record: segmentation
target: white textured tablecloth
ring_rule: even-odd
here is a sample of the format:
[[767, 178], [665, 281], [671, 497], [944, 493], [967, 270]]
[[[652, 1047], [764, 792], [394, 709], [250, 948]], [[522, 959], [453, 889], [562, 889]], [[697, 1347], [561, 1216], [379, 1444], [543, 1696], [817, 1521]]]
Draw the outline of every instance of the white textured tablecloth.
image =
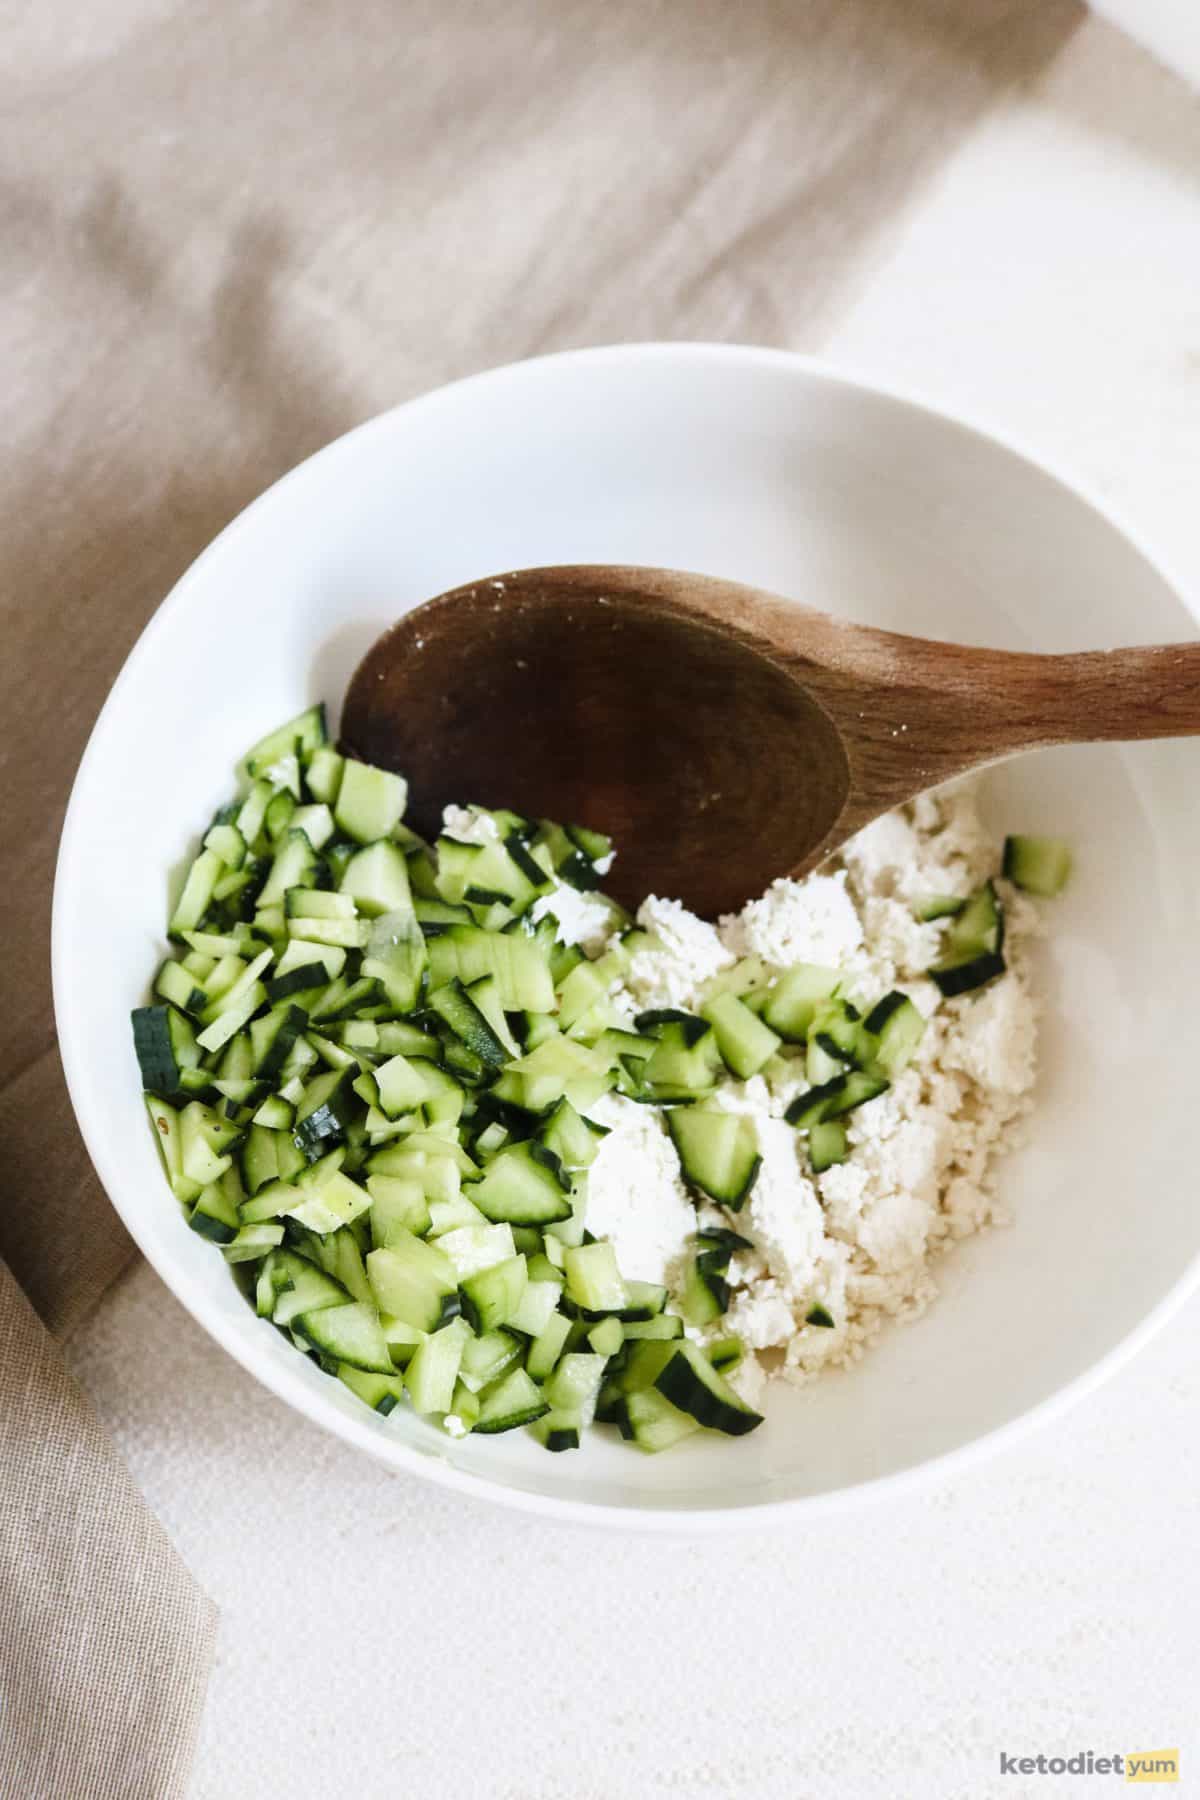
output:
[[[1000, 1755], [1181, 1747], [1185, 1790], [1200, 1779], [1200, 1505], [1200, 1301], [1189, 1305], [1138, 1360], [1067, 1419], [973, 1473], [924, 1495], [766, 1533], [679, 1544], [554, 1528], [383, 1473], [288, 1413], [206, 1339], [144, 1266], [135, 1268], [73, 1344], [73, 1362], [133, 1473], [223, 1615], [194, 1785], [196, 1800], [302, 1793], [342, 1800], [438, 1800], [452, 1792], [493, 1800], [612, 1800], [702, 1796], [837, 1800], [1074, 1793], [1091, 1782], [1000, 1775]], [[747, 244], [686, 322], [723, 336], [722, 281], [764, 283], [761, 335], [813, 349], [977, 415], [1072, 468], [1127, 516], [1196, 594], [1200, 587], [1200, 101], [1104, 26], [1093, 22], [1071, 36], [1029, 87], [964, 126], [873, 224], [822, 304], [789, 328], [769, 253]], [[616, 289], [586, 298], [560, 340], [649, 335], [671, 323], [651, 297]], [[349, 295], [326, 264], [309, 292], [313, 331]], [[356, 397], [369, 390], [368, 372], [351, 369]]]

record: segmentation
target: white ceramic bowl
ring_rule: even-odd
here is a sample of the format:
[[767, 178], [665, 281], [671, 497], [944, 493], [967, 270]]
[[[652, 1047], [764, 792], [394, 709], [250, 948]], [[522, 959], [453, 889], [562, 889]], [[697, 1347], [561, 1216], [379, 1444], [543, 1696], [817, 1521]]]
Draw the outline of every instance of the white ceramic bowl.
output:
[[77, 778], [62, 839], [53, 922], [54, 987], [62, 1055], [80, 1126], [101, 1179], [135, 1240], [181, 1301], [233, 1356], [301, 1412], [387, 1464], [533, 1510], [620, 1523], [702, 1526], [831, 1503], [950, 1467], [1054, 1413], [1143, 1340], [1197, 1278], [1200, 1226], [1193, 1171], [1194, 1071], [1200, 1061], [1200, 959], [1195, 955], [1198, 745], [1079, 749], [1017, 760], [989, 778], [997, 828], [1064, 831], [1077, 847], [1076, 881], [1049, 913], [1041, 1090], [1027, 1146], [1006, 1159], [1002, 1187], [1014, 1224], [962, 1246], [940, 1266], [941, 1298], [917, 1325], [896, 1328], [858, 1368], [803, 1391], [773, 1390], [766, 1425], [747, 1441], [695, 1440], [656, 1460], [604, 1440], [553, 1458], [520, 1433], [453, 1444], [404, 1409], [379, 1420], [251, 1314], [214, 1249], [188, 1230], [164, 1183], [142, 1108], [127, 1021], [161, 952], [168, 880], [230, 784], [234, 760], [258, 734], [319, 696], [336, 708], [350, 670], [381, 628], [418, 601], [476, 576], [524, 565], [581, 561], [668, 565], [739, 578], [871, 624], [983, 644], [1054, 651], [1193, 635], [1192, 618], [1145, 553], [1059, 479], [978, 431], [794, 355], [735, 348], [653, 344], [574, 353], [493, 371], [405, 405], [343, 438], [284, 478], [226, 530], [177, 585], [135, 647], [97, 723]]

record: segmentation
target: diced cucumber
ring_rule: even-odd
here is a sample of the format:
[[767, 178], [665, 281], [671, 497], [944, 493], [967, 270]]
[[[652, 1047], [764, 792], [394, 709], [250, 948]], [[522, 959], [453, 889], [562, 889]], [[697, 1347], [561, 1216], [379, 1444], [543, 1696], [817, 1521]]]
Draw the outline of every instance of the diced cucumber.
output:
[[253, 1071], [260, 1080], [273, 1081], [278, 1078], [297, 1041], [308, 1027], [308, 1013], [300, 1006], [285, 1000], [262, 1017], [254, 1020], [250, 1027], [249, 1038], [251, 1046]]
[[966, 904], [966, 898], [942, 894], [934, 894], [926, 897], [916, 903], [913, 908], [914, 915], [919, 922], [933, 922], [956, 916], [962, 912]]
[[223, 870], [224, 865], [215, 851], [205, 848], [197, 856], [191, 865], [168, 927], [170, 936], [180, 936], [183, 931], [199, 925], [209, 907], [216, 882]]
[[516, 1255], [461, 1280], [460, 1287], [464, 1315], [474, 1330], [480, 1333], [491, 1331], [510, 1321], [520, 1305], [527, 1281], [527, 1265], [524, 1256]]
[[555, 997], [549, 968], [539, 948], [532, 940], [507, 934], [492, 934], [474, 926], [453, 926], [428, 942], [430, 982], [437, 987], [457, 977], [466, 986], [486, 975], [495, 976], [504, 1011], [550, 1012], [554, 1009]]
[[780, 1036], [750, 1010], [736, 994], [724, 991], [705, 1001], [701, 1008], [702, 1016], [712, 1024], [721, 1056], [729, 1068], [739, 1079], [746, 1080], [758, 1073], [778, 1050], [782, 1041]]
[[465, 991], [476, 1008], [486, 1021], [509, 1057], [516, 1058], [522, 1051], [511, 1029], [501, 1001], [499, 986], [495, 976], [485, 976], [471, 983]]
[[429, 1091], [419, 1065], [398, 1053], [376, 1067], [374, 1075], [380, 1106], [390, 1119], [395, 1119], [424, 1104]]
[[407, 785], [402, 776], [346, 758], [342, 771], [334, 811], [337, 827], [348, 837], [363, 845], [388, 838], [404, 813], [407, 797]]
[[652, 1388], [628, 1393], [622, 1401], [622, 1431], [641, 1451], [651, 1454], [667, 1450], [700, 1430], [698, 1419], [679, 1409], [663, 1394]]
[[290, 1129], [294, 1116], [293, 1107], [277, 1095], [268, 1095], [255, 1112], [253, 1121], [255, 1125], [278, 1131]]
[[251, 1125], [240, 1153], [240, 1166], [243, 1183], [247, 1193], [252, 1196], [268, 1185], [279, 1181], [279, 1170], [277, 1153], [278, 1133], [257, 1125]]
[[410, 1058], [416, 1057], [436, 1060], [439, 1053], [439, 1046], [436, 1038], [417, 1027], [402, 1021], [382, 1020], [377, 1026], [379, 1054], [383, 1057], [402, 1054]]
[[348, 861], [339, 883], [340, 892], [353, 898], [361, 916], [376, 917], [396, 912], [411, 913], [412, 899], [406, 860], [400, 846], [385, 838], [358, 851]]
[[498, 1070], [510, 1059], [508, 1050], [457, 977], [432, 989], [427, 998], [427, 1005], [484, 1065]]
[[312, 751], [305, 773], [306, 784], [314, 799], [331, 808], [335, 803], [341, 780], [344, 758], [328, 745], [321, 745]]
[[393, 1362], [399, 1367], [405, 1366], [427, 1334], [397, 1318], [387, 1315], [380, 1315], [380, 1322]]
[[296, 1111], [292, 1141], [310, 1163], [314, 1161], [344, 1139], [347, 1126], [353, 1116], [354, 1100], [346, 1069], [333, 1069], [312, 1079], [306, 1086]]
[[1003, 956], [1004, 926], [1003, 911], [993, 883], [989, 881], [974, 893], [946, 931], [942, 960], [928, 972], [944, 996], [953, 997], [981, 986], [1005, 972], [1006, 964]]
[[926, 1029], [926, 1020], [910, 997], [894, 990], [885, 996], [871, 1009], [863, 1023], [863, 1031], [873, 1040], [871, 1060], [892, 1078], [908, 1065], [920, 1044]]
[[[512, 1327], [532, 1339], [537, 1340], [545, 1330], [556, 1310], [562, 1286], [558, 1280], [537, 1280], [528, 1278], [522, 1296], [509, 1321]], [[527, 1257], [527, 1276], [532, 1274], [531, 1259]]]
[[283, 1241], [284, 1226], [270, 1221], [251, 1225], [240, 1225], [235, 1237], [223, 1246], [223, 1254], [229, 1263], [235, 1263], [259, 1260]]
[[256, 780], [252, 784], [235, 817], [234, 821], [245, 842], [250, 845], [256, 844], [264, 832], [265, 814], [273, 793], [272, 784], [265, 780]]
[[367, 1178], [366, 1187], [371, 1199], [371, 1224], [373, 1243], [376, 1248], [388, 1248], [398, 1231], [423, 1235], [429, 1230], [431, 1222], [430, 1210], [422, 1186], [416, 1181], [372, 1173]]
[[336, 1370], [339, 1378], [366, 1406], [386, 1417], [399, 1403], [404, 1391], [404, 1381], [402, 1375], [371, 1372], [343, 1362]]
[[1055, 897], [1063, 891], [1070, 877], [1072, 868], [1072, 852], [1065, 841], [1053, 837], [1018, 835], [1010, 835], [1005, 840], [1002, 865], [1002, 874], [1017, 886], [1040, 897]]
[[367, 1276], [379, 1313], [390, 1315], [424, 1331], [434, 1331], [441, 1315], [443, 1298], [456, 1290], [457, 1282], [452, 1266], [433, 1246], [411, 1233], [406, 1239], [398, 1227], [392, 1231], [389, 1247], [370, 1251], [366, 1259]]
[[288, 1216], [315, 1233], [324, 1234], [336, 1231], [367, 1211], [371, 1203], [370, 1197], [364, 1188], [343, 1174], [337, 1173], [310, 1190], [298, 1187], [294, 1191], [298, 1201], [287, 1209]]
[[525, 1224], [543, 1224], [568, 1218], [572, 1210], [569, 1185], [556, 1156], [539, 1143], [530, 1141], [509, 1146], [499, 1151], [488, 1165], [481, 1179], [473, 1184], [470, 1198], [489, 1220]]
[[541, 1332], [530, 1346], [526, 1359], [527, 1370], [534, 1379], [542, 1380], [550, 1373], [563, 1351], [573, 1326], [571, 1320], [561, 1313], [557, 1312], [551, 1314]]
[[290, 1326], [301, 1314], [346, 1304], [350, 1297], [344, 1288], [324, 1271], [294, 1252], [285, 1250], [276, 1252], [272, 1260], [272, 1288], [273, 1300], [271, 1316], [274, 1323], [282, 1328]]
[[248, 1024], [266, 1000], [266, 992], [262, 981], [255, 981], [252, 986], [242, 991], [236, 1000], [229, 1003], [216, 1019], [199, 1034], [196, 1041], [203, 1052], [214, 1052], [220, 1049]]
[[354, 950], [364, 950], [370, 935], [369, 921], [354, 918], [331, 916], [324, 912], [313, 915], [299, 909], [287, 918], [287, 929], [291, 939]]
[[[265, 984], [267, 1000], [273, 1005], [294, 995], [308, 996], [324, 988], [331, 978], [328, 969], [318, 956], [335, 948], [318, 945], [309, 945], [298, 939], [292, 939], [289, 943], [278, 967], [282, 971], [282, 965], [294, 951], [291, 964], [286, 972], [279, 972]], [[334, 952], [344, 958], [346, 951], [339, 949]]]
[[347, 894], [318, 889], [290, 888], [284, 896], [284, 916], [290, 921], [297, 919], [350, 920], [357, 918], [357, 910], [353, 898]]
[[[447, 902], [440, 898], [418, 897], [413, 900], [413, 912], [427, 937], [437, 936], [454, 924], [472, 925], [473, 921], [471, 909], [465, 904]], [[409, 863], [409, 876], [412, 880], [412, 867]]]
[[187, 1178], [203, 1187], [215, 1182], [231, 1167], [232, 1159], [228, 1152], [236, 1143], [240, 1135], [237, 1127], [200, 1102], [194, 1101], [184, 1107], [179, 1115], [180, 1145], [182, 1172]]
[[722, 1315], [728, 1304], [730, 1290], [722, 1270], [712, 1267], [712, 1253], [701, 1252], [688, 1267], [681, 1302], [682, 1315], [689, 1325], [699, 1328], [712, 1323]]
[[557, 1104], [541, 1126], [539, 1136], [544, 1147], [555, 1155], [564, 1169], [573, 1170], [590, 1166], [607, 1131], [581, 1116], [567, 1099], [563, 1097]]
[[620, 1321], [624, 1342], [651, 1341], [667, 1341], [684, 1336], [684, 1319], [676, 1314], [663, 1313], [646, 1319]]
[[709, 1092], [715, 1084], [721, 1065], [721, 1056], [715, 1033], [708, 1021], [684, 1018], [665, 1022], [658, 1031], [658, 1042], [644, 1071], [644, 1080], [652, 1088], [661, 1087], [693, 1093]]
[[303, 831], [289, 831], [276, 853], [268, 876], [258, 896], [259, 910], [282, 905], [288, 892], [294, 888], [315, 888], [321, 869], [320, 859]]
[[581, 1441], [582, 1421], [573, 1412], [552, 1410], [533, 1421], [530, 1427], [531, 1434], [548, 1452], [557, 1453], [578, 1449]]
[[289, 829], [302, 831], [316, 851], [321, 851], [334, 834], [334, 821], [329, 807], [323, 804], [311, 804], [297, 807], [291, 815], [289, 822]]
[[620, 1319], [615, 1315], [606, 1315], [603, 1319], [590, 1328], [587, 1335], [587, 1340], [593, 1352], [602, 1359], [609, 1359], [618, 1353], [624, 1341], [624, 1328]]
[[288, 757], [275, 766], [280, 785], [275, 787], [267, 807], [264, 819], [264, 833], [272, 847], [277, 846], [289, 830], [297, 808], [299, 780], [298, 764], [294, 757]]
[[238, 1235], [241, 1223], [237, 1206], [219, 1180], [204, 1187], [195, 1202], [188, 1221], [192, 1230], [222, 1246], [230, 1245]]
[[725, 1337], [711, 1341], [705, 1347], [705, 1352], [709, 1361], [714, 1368], [723, 1373], [733, 1370], [743, 1362], [745, 1355], [745, 1347], [742, 1339], [734, 1333]]
[[793, 1042], [804, 1041], [818, 1008], [836, 995], [841, 979], [839, 971], [813, 964], [799, 963], [788, 968], [768, 991], [763, 1007], [762, 1016], [766, 1024], [783, 1039]]
[[460, 1282], [497, 1264], [512, 1259], [516, 1252], [512, 1228], [509, 1224], [486, 1224], [479, 1225], [464, 1225], [442, 1233], [436, 1239], [437, 1248], [451, 1263]]
[[460, 1379], [469, 1392], [476, 1393], [492, 1384], [519, 1361], [521, 1356], [521, 1341], [511, 1332], [500, 1329], [478, 1336], [470, 1336], [464, 1348], [460, 1372]]
[[171, 1098], [179, 1093], [181, 1072], [199, 1063], [200, 1055], [192, 1029], [185, 1018], [172, 1007], [157, 1005], [135, 1009], [131, 1015], [134, 1043], [144, 1090]]
[[417, 1004], [428, 960], [425, 937], [411, 912], [402, 908], [382, 915], [372, 925], [365, 947], [362, 966], [364, 976], [377, 980], [393, 1009], [402, 1013], [411, 1011]]
[[324, 705], [318, 704], [309, 708], [262, 738], [245, 754], [239, 768], [247, 779], [253, 781], [259, 778], [273, 779], [272, 770], [281, 758], [299, 753], [307, 757], [328, 741]]
[[848, 1140], [845, 1126], [837, 1118], [815, 1123], [809, 1128], [809, 1156], [814, 1173], [822, 1173], [828, 1168], [846, 1160], [849, 1152]]
[[531, 1423], [549, 1410], [541, 1390], [525, 1369], [516, 1368], [505, 1375], [492, 1387], [484, 1392], [478, 1419], [474, 1428], [479, 1434], [495, 1434]]
[[297, 1315], [293, 1327], [327, 1357], [355, 1368], [391, 1375], [394, 1368], [376, 1311], [365, 1303], [352, 1301], [341, 1305], [333, 1305]]
[[182, 1012], [198, 1016], [209, 1003], [211, 996], [200, 983], [198, 977], [182, 962], [170, 959], [162, 964], [155, 978], [154, 987], [155, 994]]
[[687, 1183], [733, 1211], [741, 1207], [752, 1190], [762, 1164], [753, 1121], [745, 1116], [698, 1106], [671, 1111], [665, 1119]]
[[574, 1413], [585, 1426], [592, 1422], [607, 1360], [603, 1354], [574, 1352], [563, 1355], [545, 1386], [544, 1397], [552, 1409]]
[[784, 1115], [788, 1123], [802, 1129], [842, 1116], [885, 1092], [890, 1084], [886, 1078], [865, 1071], [851, 1070], [817, 1087], [812, 1088], [792, 1101]]
[[851, 1060], [836, 1048], [828, 1037], [818, 1032], [811, 1032], [807, 1046], [804, 1068], [806, 1079], [811, 1087], [820, 1087], [844, 1072]]
[[427, 1336], [414, 1353], [405, 1370], [404, 1383], [407, 1394], [416, 1411], [424, 1415], [446, 1414], [451, 1410], [464, 1350], [470, 1338], [469, 1328], [462, 1319], [455, 1319]]
[[680, 1410], [691, 1415], [700, 1425], [731, 1435], [744, 1435], [763, 1423], [762, 1415], [747, 1405], [694, 1344], [686, 1339], [677, 1343], [655, 1380], [656, 1390]]
[[584, 1112], [612, 1085], [611, 1056], [599, 1047], [589, 1048], [561, 1035], [546, 1039], [507, 1067], [493, 1089], [494, 1093], [534, 1113], [543, 1113], [565, 1097], [579, 1112]]
[[565, 1251], [564, 1262], [567, 1296], [588, 1313], [619, 1313], [629, 1302], [629, 1290], [619, 1271], [614, 1250], [606, 1240], [570, 1248]]

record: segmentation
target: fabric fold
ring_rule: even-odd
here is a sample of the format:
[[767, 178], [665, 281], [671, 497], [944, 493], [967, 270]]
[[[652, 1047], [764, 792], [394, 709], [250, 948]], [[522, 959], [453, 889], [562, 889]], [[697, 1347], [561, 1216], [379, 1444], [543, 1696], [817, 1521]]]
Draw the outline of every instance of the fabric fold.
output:
[[82, 1392], [65, 1370], [62, 1355], [7, 1269], [0, 1265], [0, 1574], [5, 1616], [0, 1636], [0, 1795], [21, 1800], [176, 1800], [186, 1792], [213, 1651], [217, 1616], [128, 1475]]

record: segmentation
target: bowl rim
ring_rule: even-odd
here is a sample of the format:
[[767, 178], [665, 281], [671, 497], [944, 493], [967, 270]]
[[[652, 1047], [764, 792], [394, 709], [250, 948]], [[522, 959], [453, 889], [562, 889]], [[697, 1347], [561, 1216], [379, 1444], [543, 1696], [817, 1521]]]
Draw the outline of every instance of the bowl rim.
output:
[[466, 389], [504, 383], [521, 370], [590, 367], [641, 361], [725, 363], [734, 368], [775, 370], [895, 404], [942, 425], [949, 425], [1018, 459], [1096, 513], [1172, 591], [1193, 619], [1200, 614], [1185, 585], [1114, 505], [1060, 465], [974, 414], [938, 405], [846, 362], [789, 350], [733, 343], [677, 340], [609, 344], [565, 350], [491, 367], [432, 388], [363, 421], [287, 471], [237, 514], [186, 568], [154, 611], [126, 658], [94, 723], [72, 783], [56, 860], [51, 919], [51, 974], [56, 1031], [68, 1094], [88, 1155], [108, 1198], [140, 1251], [166, 1286], [203, 1329], [256, 1380], [314, 1424], [394, 1470], [421, 1476], [456, 1492], [557, 1521], [689, 1536], [730, 1529], [756, 1529], [879, 1503], [966, 1472], [1057, 1418], [1115, 1374], [1163, 1327], [1200, 1285], [1200, 1254], [1194, 1257], [1150, 1311], [1091, 1366], [1014, 1418], [952, 1449], [891, 1473], [813, 1495], [739, 1502], [693, 1509], [563, 1498], [508, 1485], [390, 1439], [330, 1406], [259, 1356], [252, 1341], [210, 1310], [204, 1294], [164, 1256], [153, 1253], [140, 1241], [134, 1209], [123, 1204], [121, 1171], [104, 1151], [103, 1131], [88, 1088], [84, 1024], [71, 1008], [64, 896], [78, 876], [75, 847], [81, 829], [83, 777], [102, 748], [130, 677], [152, 641], [168, 626], [210, 557], [243, 531], [260, 508], [313, 464], [346, 455], [372, 434], [383, 435], [397, 415], [433, 408]]

